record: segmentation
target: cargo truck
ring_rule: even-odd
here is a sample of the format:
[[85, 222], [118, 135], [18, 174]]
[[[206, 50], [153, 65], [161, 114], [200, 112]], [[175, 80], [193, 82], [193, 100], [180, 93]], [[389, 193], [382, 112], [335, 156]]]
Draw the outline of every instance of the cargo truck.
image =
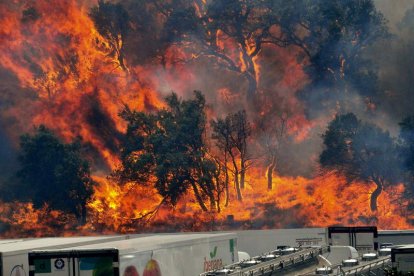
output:
[[82, 246], [61, 250], [50, 250], [34, 251], [29, 253], [29, 259], [30, 269], [29, 276], [139, 276], [191, 276], [198, 275], [206, 271], [213, 270], [238, 261], [237, 241], [236, 234], [232, 233], [224, 234], [169, 234], [146, 237], [135, 238], [127, 240], [96, 244], [91, 246]]
[[355, 248], [358, 252], [362, 253], [373, 252], [378, 249], [378, 232], [376, 226], [367, 226], [365, 227], [328, 227], [328, 239], [329, 245], [338, 246], [351, 246]]
[[396, 275], [408, 275], [406, 274], [412, 275], [414, 272], [414, 244], [409, 244], [405, 245], [398, 246], [391, 248], [391, 259], [393, 270], [397, 273], [399, 274]]
[[131, 236], [100, 236], [98, 237], [75, 237], [53, 238], [47, 238], [12, 240], [8, 240], [0, 241], [0, 276], [27, 276], [29, 272], [28, 256], [28, 252], [32, 250], [39, 249], [53, 248], [56, 249], [84, 245], [129, 238]]

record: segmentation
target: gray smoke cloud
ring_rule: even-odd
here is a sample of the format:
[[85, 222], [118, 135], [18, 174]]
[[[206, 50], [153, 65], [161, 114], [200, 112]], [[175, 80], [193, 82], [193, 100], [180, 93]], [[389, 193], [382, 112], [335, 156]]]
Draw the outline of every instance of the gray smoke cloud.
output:
[[[384, 1], [379, 4], [385, 14], [389, 13], [390, 19], [390, 25], [393, 35], [392, 39], [372, 46], [371, 53], [371, 58], [378, 64], [379, 72], [379, 88], [378, 109], [382, 112], [387, 113], [392, 120], [398, 124], [403, 118], [414, 114], [412, 106], [414, 102], [414, 57], [413, 53], [414, 45], [414, 1]], [[394, 4], [391, 8], [391, 2]]]

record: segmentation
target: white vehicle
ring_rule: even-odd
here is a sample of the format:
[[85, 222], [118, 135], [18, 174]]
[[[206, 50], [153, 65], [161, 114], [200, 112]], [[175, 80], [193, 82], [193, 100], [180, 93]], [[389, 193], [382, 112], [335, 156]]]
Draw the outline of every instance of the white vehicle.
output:
[[130, 236], [102, 236], [98, 237], [75, 237], [53, 238], [24, 239], [8, 240], [0, 240], [0, 276], [29, 276], [28, 252], [32, 250], [39, 249], [54, 248], [56, 249], [91, 244], [108, 241], [128, 238]]
[[397, 275], [405, 275], [409, 273], [413, 273], [414, 271], [414, 244], [406, 244], [408, 245], [403, 245], [396, 247], [391, 248], [391, 258], [393, 269], [398, 273], [402, 273]]
[[334, 265], [341, 264], [344, 260], [351, 259], [356, 259], [360, 256], [359, 255], [356, 249], [350, 246], [330, 246], [329, 252], [324, 254], [323, 256], [329, 261], [330, 265]]
[[355, 248], [358, 252], [363, 253], [375, 252], [378, 248], [378, 234], [376, 226], [367, 226], [365, 227], [328, 227], [328, 237], [329, 245], [337, 246], [338, 245], [347, 246], [351, 246]]
[[91, 246], [83, 246], [62, 250], [36, 251], [29, 253], [30, 276], [135, 276], [191, 276], [198, 275], [206, 271], [222, 268], [224, 266], [238, 261], [237, 240], [235, 233], [226, 234], [166, 234], [98, 244]]

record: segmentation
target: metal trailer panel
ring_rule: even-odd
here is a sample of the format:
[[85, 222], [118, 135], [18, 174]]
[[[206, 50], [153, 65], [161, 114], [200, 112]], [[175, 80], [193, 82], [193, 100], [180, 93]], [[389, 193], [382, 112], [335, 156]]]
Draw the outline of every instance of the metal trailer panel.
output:
[[333, 246], [343, 246], [347, 245], [348, 246], [352, 244], [351, 234], [349, 233], [332, 233], [331, 236], [330, 240], [331, 240], [330, 244]]
[[0, 244], [4, 244], [13, 243], [25, 241], [26, 241], [31, 239], [0, 239]]
[[374, 241], [376, 240], [375, 235], [373, 232], [364, 233], [356, 232], [354, 235], [355, 239], [354, 244], [355, 242], [355, 247], [358, 251], [359, 252], [372, 252], [377, 250], [379, 246], [375, 244], [378, 244]]
[[[160, 235], [148, 237], [135, 238], [127, 240], [97, 244], [92, 246], [84, 246], [74, 247], [66, 250], [70, 250], [76, 254], [80, 252], [106, 250], [109, 248], [113, 248], [119, 251], [120, 267], [120, 275], [144, 275], [144, 271], [164, 275], [174, 276], [197, 275], [205, 271], [220, 267], [238, 261], [237, 250], [237, 239], [236, 234], [229, 234], [191, 234], [169, 235]], [[48, 253], [59, 254], [59, 250], [47, 250]], [[36, 274], [36, 276], [43, 276], [43, 274]], [[34, 253], [40, 254], [43, 252], [35, 252]], [[81, 276], [87, 276], [82, 273]]]
[[47, 248], [54, 249], [64, 248], [77, 246], [91, 244], [116, 240], [123, 239], [130, 237], [131, 236], [84, 236], [82, 237], [60, 237], [42, 238], [25, 240], [21, 242], [0, 244], [0, 251], [2, 256], [6, 256], [19, 254], [22, 252], [28, 252], [28, 250], [31, 250]]
[[395, 245], [409, 244], [414, 242], [414, 231], [410, 230], [381, 230], [379, 231], [378, 232], [378, 241], [380, 244], [385, 243], [392, 243]]
[[[188, 234], [162, 235], [101, 244], [94, 246], [94, 249], [109, 247], [118, 248], [120, 255], [120, 271], [122, 276], [127, 269], [132, 269], [142, 276], [144, 271], [148, 269], [150, 261], [155, 261], [159, 268], [161, 275], [179, 276], [186, 275], [197, 275], [205, 271], [218, 268], [238, 261], [237, 246], [237, 237], [235, 233], [215, 234]], [[89, 246], [82, 246], [75, 249], [87, 248]]]
[[391, 249], [391, 259], [393, 268], [399, 273], [402, 272], [400, 273], [414, 272], [414, 244], [409, 244], [411, 245], [406, 245], [394, 248]]
[[277, 246], [286, 245], [291, 247], [310, 246], [324, 246], [328, 244], [327, 239], [327, 232], [326, 228], [294, 228], [290, 229], [257, 230], [235, 231], [238, 238], [238, 250], [246, 252], [251, 256], [255, 256], [274, 250]]
[[370, 252], [378, 250], [378, 232], [376, 226], [363, 226], [361, 227], [328, 227], [328, 239], [329, 245], [346, 245], [354, 247], [361, 252]]
[[31, 239], [0, 244], [1, 266], [0, 276], [28, 275], [29, 270], [28, 257], [28, 252], [32, 250], [37, 250], [50, 248], [53, 249], [61, 249], [76, 246], [91, 244], [122, 239], [128, 238], [131, 236], [102, 236], [96, 237], [64, 237]]
[[81, 276], [112, 276], [119, 275], [119, 257], [118, 250], [114, 249], [107, 249], [105, 250], [85, 250], [81, 252], [75, 252], [72, 250], [63, 250], [56, 252], [50, 252], [42, 251], [29, 253], [29, 268], [30, 266], [29, 276], [41, 275], [42, 276], [66, 276], [75, 274]]
[[164, 234], [134, 238], [122, 240], [101, 243], [97, 244], [93, 244], [92, 246], [86, 245], [71, 247], [70, 249], [78, 250], [79, 249], [94, 249], [115, 248], [119, 250], [120, 254], [127, 254], [132, 252], [143, 251], [154, 248], [160, 247], [165, 248], [189, 245], [208, 242], [217, 240], [218, 241], [228, 238], [235, 238], [237, 237], [235, 233], [216, 234], [196, 234], [192, 233], [190, 234], [182, 233], [180, 234]]
[[247, 252], [251, 256], [255, 256], [275, 249], [279, 245], [286, 245], [291, 247], [308, 246], [323, 246], [328, 245], [327, 228], [295, 228], [277, 229], [255, 230], [244, 230], [224, 231], [210, 232], [187, 232], [190, 233], [204, 233], [208, 234], [215, 233], [219, 234], [228, 233], [236, 233], [238, 238], [238, 247], [239, 251]]

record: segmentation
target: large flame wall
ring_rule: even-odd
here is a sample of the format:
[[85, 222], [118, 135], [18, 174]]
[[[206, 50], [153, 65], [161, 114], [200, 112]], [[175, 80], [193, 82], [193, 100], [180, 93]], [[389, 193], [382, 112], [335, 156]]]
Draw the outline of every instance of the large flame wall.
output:
[[[17, 149], [18, 136], [32, 130], [33, 125], [45, 124], [67, 142], [78, 136], [91, 147], [95, 181], [99, 183], [89, 204], [89, 219], [87, 224], [79, 228], [62, 227], [75, 219], [68, 215], [63, 220], [60, 211], [37, 210], [29, 203], [1, 204], [2, 221], [10, 226], [5, 235], [11, 236], [56, 233], [53, 223], [59, 226], [60, 235], [75, 231], [116, 231], [120, 232], [160, 230], [170, 231], [239, 228], [265, 228], [336, 225], [377, 225], [381, 228], [410, 228], [409, 217], [405, 212], [408, 203], [401, 198], [405, 188], [402, 184], [385, 190], [379, 199], [379, 209], [374, 214], [369, 207], [369, 196], [375, 188], [373, 184], [354, 182], [348, 183], [345, 178], [334, 173], [316, 176], [317, 158], [322, 142], [320, 137], [327, 123], [335, 115], [335, 110], [328, 110], [325, 114], [311, 120], [306, 116], [303, 104], [296, 94], [310, 81], [304, 69], [308, 62], [296, 47], [287, 48], [267, 47], [254, 61], [262, 105], [249, 110], [249, 103], [237, 93], [244, 90], [246, 85], [236, 73], [213, 67], [210, 60], [201, 58], [195, 62], [175, 63], [168, 56], [186, 56], [183, 50], [176, 46], [169, 47], [165, 62], [154, 61], [130, 65], [126, 71], [111, 54], [110, 44], [97, 31], [88, 13], [94, 3], [71, 0], [38, 0], [34, 1], [3, 1], [0, 5], [0, 79], [2, 79], [0, 121], [10, 148]], [[278, 176], [273, 178], [273, 190], [268, 191], [264, 165], [259, 162], [248, 172], [247, 186], [243, 191], [243, 202], [235, 201], [233, 190], [229, 207], [222, 206], [221, 213], [202, 213], [190, 193], [173, 208], [161, 207], [152, 213], [161, 199], [154, 189], [127, 185], [122, 187], [103, 177], [120, 164], [117, 155], [126, 125], [118, 115], [125, 105], [141, 111], [152, 111], [163, 107], [163, 96], [173, 91], [186, 98], [195, 89], [204, 91], [209, 105], [208, 115], [212, 118], [222, 116], [241, 107], [247, 108], [249, 116], [255, 121], [266, 120], [266, 116], [277, 104], [285, 114], [289, 114], [289, 135], [294, 138], [294, 147], [289, 156], [297, 166], [290, 168], [291, 176]], [[219, 44], [232, 58], [237, 59], [239, 54], [234, 42], [218, 33]], [[136, 52], [148, 46], [135, 45]], [[241, 71], [245, 67], [240, 60]]]

